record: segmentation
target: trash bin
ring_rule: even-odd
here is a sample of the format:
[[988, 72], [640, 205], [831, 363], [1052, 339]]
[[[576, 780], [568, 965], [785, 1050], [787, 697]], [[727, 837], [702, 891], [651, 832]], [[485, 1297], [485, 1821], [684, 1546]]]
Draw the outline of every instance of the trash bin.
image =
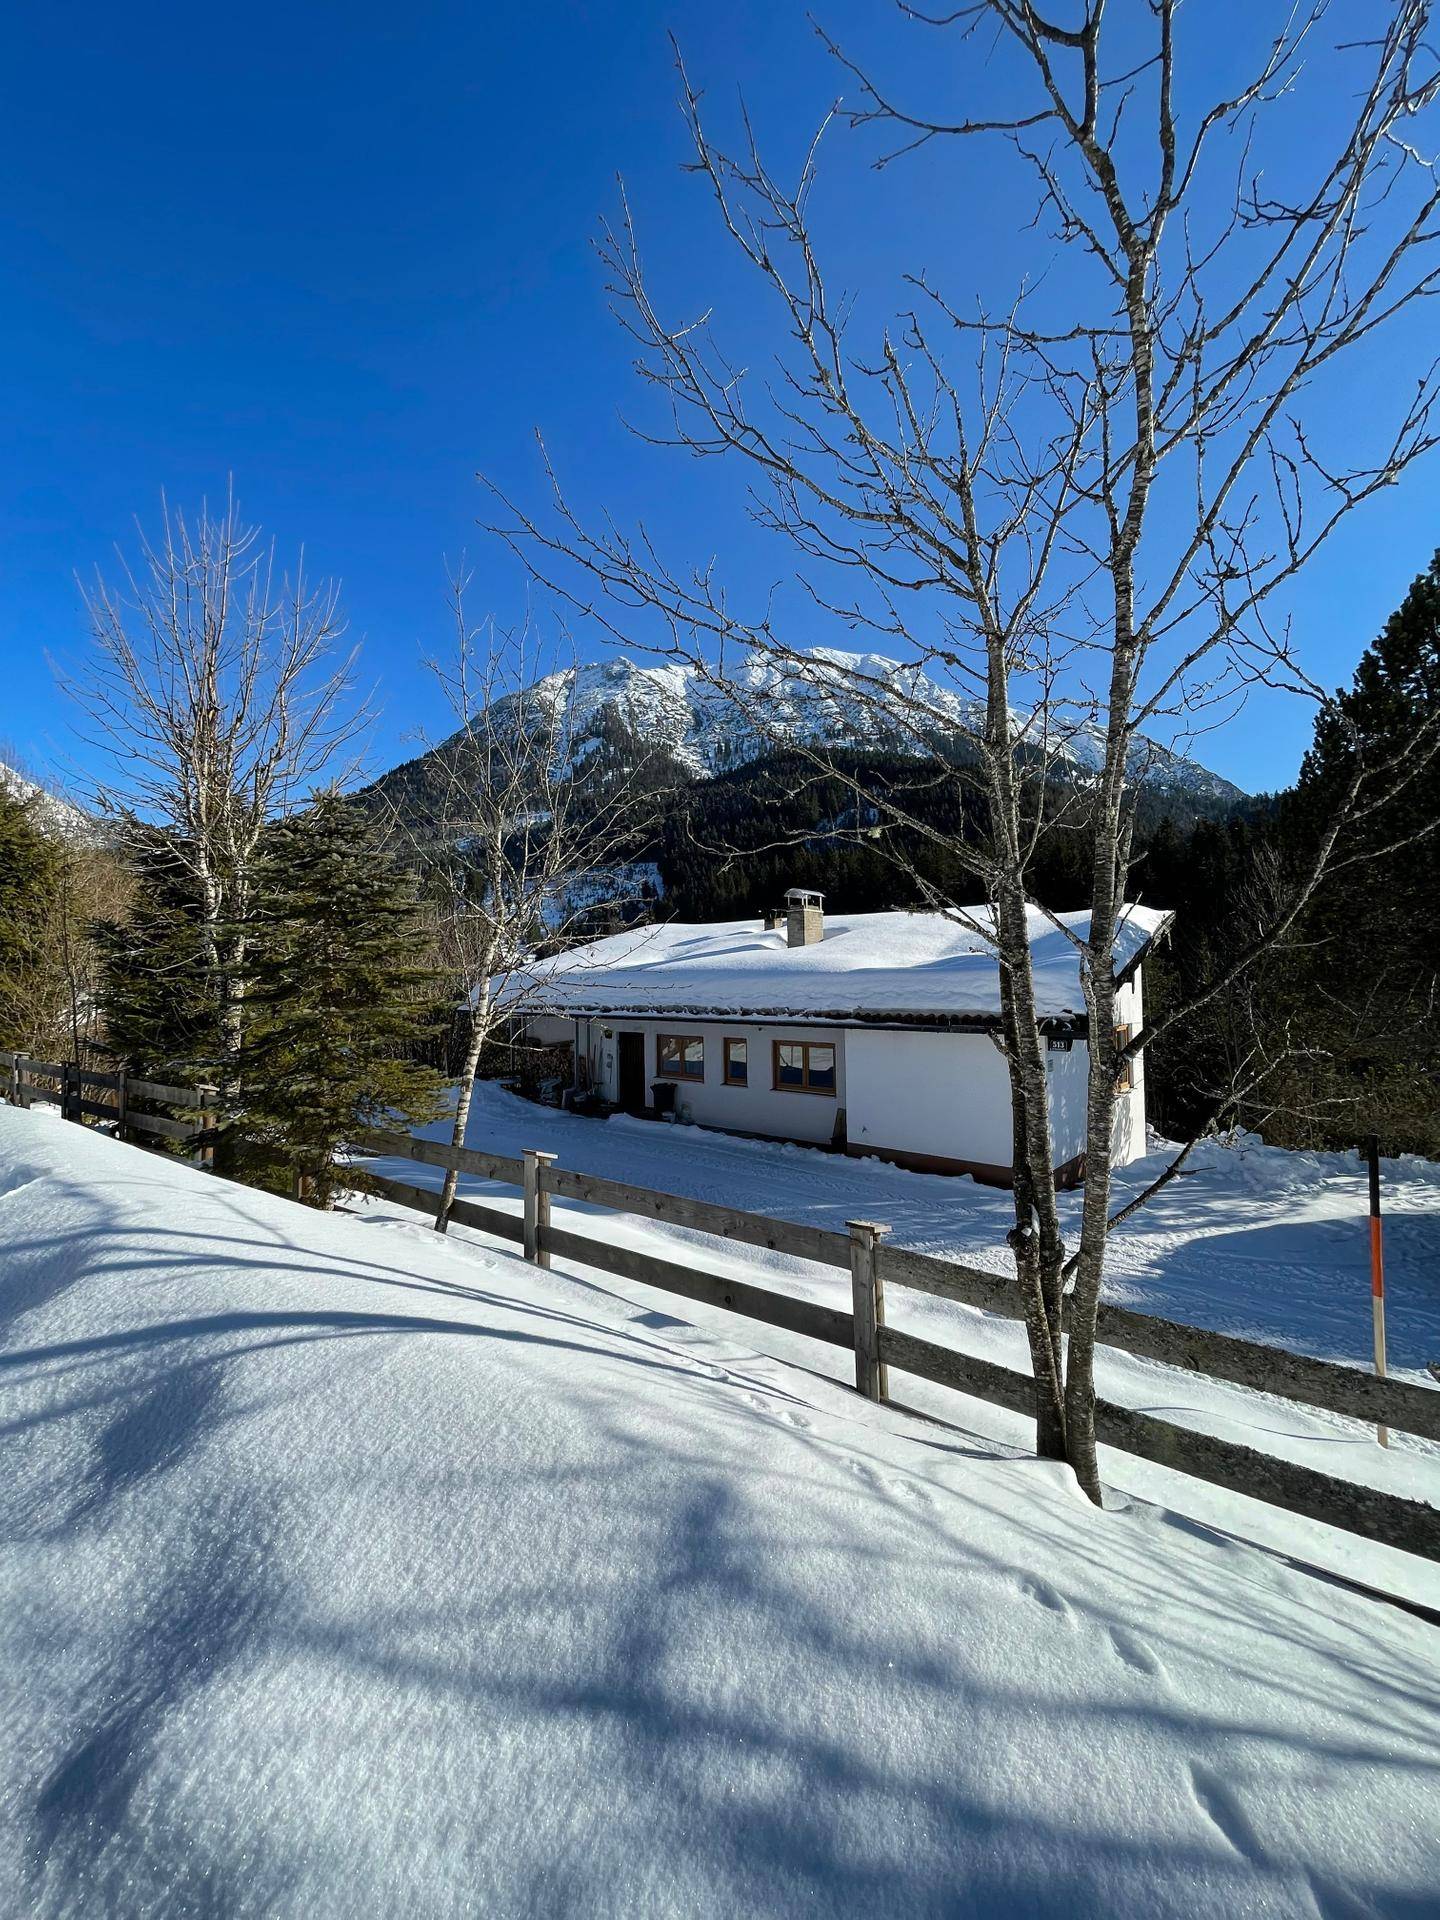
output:
[[677, 1089], [673, 1081], [658, 1081], [652, 1083], [651, 1090], [653, 1111], [659, 1116], [673, 1116], [675, 1112]]

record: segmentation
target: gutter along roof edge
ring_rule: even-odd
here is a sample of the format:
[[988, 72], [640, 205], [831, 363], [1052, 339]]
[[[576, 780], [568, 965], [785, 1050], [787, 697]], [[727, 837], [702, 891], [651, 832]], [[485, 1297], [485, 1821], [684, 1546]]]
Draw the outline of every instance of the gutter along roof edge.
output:
[[[1002, 1023], [1000, 1012], [950, 1012], [918, 1010], [868, 1011], [864, 1010], [724, 1009], [686, 1005], [624, 1005], [579, 1007], [538, 1000], [503, 1011], [522, 1019], [549, 1017], [571, 1020], [656, 1021], [683, 1018], [705, 1024], [740, 1024], [859, 1027], [986, 1032], [997, 1030]], [[1086, 1014], [1065, 1011], [1040, 1015], [1037, 1024], [1041, 1031], [1061, 1030], [1067, 1033], [1083, 1033], [1087, 1023]]]

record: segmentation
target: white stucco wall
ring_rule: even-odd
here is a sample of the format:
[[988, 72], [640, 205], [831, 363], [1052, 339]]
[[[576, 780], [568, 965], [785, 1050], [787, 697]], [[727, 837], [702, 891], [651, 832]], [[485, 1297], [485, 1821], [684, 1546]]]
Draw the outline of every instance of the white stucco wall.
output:
[[[702, 1023], [677, 1019], [615, 1019], [581, 1022], [582, 1048], [589, 1057], [591, 1082], [608, 1100], [618, 1100], [618, 1034], [638, 1030], [645, 1038], [645, 1089], [656, 1079], [656, 1037], [663, 1033], [698, 1034], [705, 1042], [705, 1079], [675, 1082], [677, 1112], [697, 1124], [739, 1132], [829, 1143], [840, 1107], [846, 1111], [848, 1141], [854, 1149], [915, 1154], [1002, 1168], [1011, 1165], [1009, 1081], [999, 1052], [986, 1035], [828, 1027], [784, 1028], [743, 1023]], [[1047, 1051], [1055, 1167], [1065, 1166], [1084, 1149], [1089, 1052], [1082, 1039], [1067, 1050]], [[773, 1089], [771, 1044], [778, 1037], [831, 1044], [836, 1050], [837, 1088], [834, 1096]], [[1144, 1056], [1135, 1061], [1133, 1090], [1116, 1101], [1113, 1162], [1121, 1166], [1145, 1152]], [[724, 1039], [745, 1038], [749, 1048], [750, 1081], [745, 1088], [728, 1086], [723, 1079]], [[1117, 1020], [1136, 1029], [1142, 1021], [1142, 983], [1137, 972], [1117, 998]]]
[[[853, 1147], [921, 1154], [1008, 1168], [1012, 1157], [1010, 1090], [1005, 1064], [994, 1044], [984, 1035], [861, 1031], [847, 1034], [848, 1132]], [[1054, 1167], [1064, 1167], [1084, 1151], [1090, 1049], [1078, 1039], [1068, 1049], [1046, 1050]], [[1115, 1125], [1116, 1164], [1122, 1164], [1144, 1152], [1143, 1061], [1133, 1091], [1117, 1102]], [[1135, 1026], [1139, 1020], [1138, 985], [1129, 995], [1122, 1018]]]
[[576, 1022], [571, 1017], [542, 1015], [532, 1019], [526, 1024], [525, 1037], [530, 1043], [539, 1046], [551, 1046], [573, 1043]]
[[1085, 1148], [1090, 1056], [1087, 1041], [1075, 1039], [1068, 1050], [1046, 1050], [1046, 1070], [1050, 1099], [1053, 1163], [1056, 1168], [1068, 1166]]
[[1008, 1076], [1001, 1055], [986, 1035], [853, 1029], [847, 1036], [847, 1109], [849, 1142], [854, 1149], [905, 1152], [1007, 1167], [1011, 1158], [1011, 1126]]
[[[1112, 1134], [1112, 1165], [1124, 1165], [1142, 1156], [1146, 1148], [1145, 1058], [1143, 1051], [1134, 1059], [1132, 1067], [1133, 1087], [1129, 1093], [1118, 1097], [1115, 1104]], [[1142, 969], [1137, 968], [1133, 977], [1118, 990], [1116, 1001], [1116, 1022], [1138, 1031], [1143, 1023], [1143, 1000]]]
[[[704, 1080], [674, 1080], [677, 1113], [697, 1124], [741, 1132], [828, 1143], [833, 1136], [838, 1110], [846, 1104], [846, 1032], [826, 1027], [764, 1027], [743, 1023], [697, 1023], [680, 1017], [661, 1020], [617, 1019], [587, 1022], [592, 1081], [608, 1100], [618, 1100], [618, 1035], [623, 1031], [641, 1031], [645, 1037], [645, 1088], [648, 1103], [651, 1083], [658, 1079], [656, 1039], [661, 1034], [699, 1035], [704, 1041]], [[827, 1044], [835, 1048], [837, 1086], [834, 1095], [773, 1088], [772, 1043], [777, 1039]], [[749, 1080], [745, 1087], [728, 1086], [724, 1079], [724, 1043], [727, 1038], [747, 1041]]]

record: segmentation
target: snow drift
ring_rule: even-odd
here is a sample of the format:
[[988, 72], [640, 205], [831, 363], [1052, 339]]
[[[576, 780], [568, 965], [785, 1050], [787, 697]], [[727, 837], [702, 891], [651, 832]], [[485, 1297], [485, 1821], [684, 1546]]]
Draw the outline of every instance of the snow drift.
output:
[[554, 1277], [381, 1216], [327, 1219], [33, 1114], [0, 1110], [0, 1833], [0, 1911], [19, 1915], [930, 1914], [989, 1916], [1344, 1915], [1430, 1912], [1440, 1863], [1440, 1673], [1432, 1629], [1144, 1506], [1096, 1515], [1040, 1463], [1006, 1460], [579, 1278]]

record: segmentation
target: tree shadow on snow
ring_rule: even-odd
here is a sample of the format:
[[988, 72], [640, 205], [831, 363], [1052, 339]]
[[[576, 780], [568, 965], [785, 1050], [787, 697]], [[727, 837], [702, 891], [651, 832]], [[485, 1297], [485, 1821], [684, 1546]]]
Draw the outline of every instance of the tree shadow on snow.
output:
[[[574, 1369], [566, 1404], [585, 1416], [590, 1458], [531, 1463], [534, 1496], [585, 1534], [587, 1485], [603, 1486], [644, 1557], [589, 1539], [577, 1563], [499, 1565], [484, 1510], [456, 1509], [476, 1544], [465, 1599], [437, 1616], [412, 1568], [387, 1566], [387, 1589], [328, 1607], [323, 1588], [288, 1594], [263, 1501], [232, 1473], [220, 1501], [177, 1514], [133, 1622], [112, 1641], [97, 1634], [61, 1746], [29, 1784], [35, 1913], [230, 1917], [294, 1911], [299, 1884], [330, 1864], [285, 1856], [250, 1807], [247, 1826], [205, 1845], [207, 1781], [167, 1782], [164, 1733], [245, 1661], [296, 1653], [385, 1687], [399, 1725], [416, 1697], [435, 1704], [503, 1772], [521, 1726], [572, 1797], [567, 1812], [602, 1835], [595, 1855], [536, 1845], [524, 1807], [442, 1749], [416, 1752], [444, 1815], [506, 1861], [495, 1911], [549, 1915], [658, 1910], [688, 1896], [711, 1911], [1110, 1919], [1116, 1910], [1155, 1911], [1192, 1877], [1215, 1913], [1269, 1898], [1275, 1910], [1422, 1920], [1431, 1903], [1402, 1888], [1338, 1886], [1254, 1834], [1224, 1778], [1236, 1742], [1303, 1769], [1371, 1765], [1440, 1778], [1440, 1690], [1423, 1697], [1385, 1637], [1390, 1624], [1293, 1580], [1278, 1618], [1273, 1565], [1199, 1538], [1183, 1597], [1152, 1533], [1165, 1517], [1096, 1520], [1093, 1598], [1085, 1598], [1084, 1548], [1042, 1477], [989, 1482], [973, 1460], [938, 1459], [910, 1479], [937, 1494], [924, 1506], [856, 1481], [864, 1528], [836, 1519], [834, 1440], [783, 1422], [782, 1393], [757, 1402], [742, 1376], [662, 1343], [684, 1321], [657, 1313], [616, 1320], [304, 1247], [258, 1258], [246, 1237], [155, 1229], [97, 1216], [69, 1233], [5, 1247], [13, 1318], [73, 1285], [129, 1276], [251, 1271], [318, 1289], [316, 1304], [188, 1313], [0, 1350], [0, 1398], [21, 1397], [8, 1431], [53, 1432], [57, 1451], [0, 1486], [0, 1518], [13, 1537], [103, 1529], [216, 1437], [235, 1412], [248, 1355], [358, 1338], [439, 1335], [579, 1356], [607, 1371]], [[1034, 1793], [1018, 1808], [971, 1754], [1024, 1738], [1039, 1714], [1070, 1753], [1117, 1731], [1163, 1758], [1212, 1823], [1156, 1840], [1116, 1805], [1103, 1828]], [[717, 1466], [717, 1409], [737, 1461], [764, 1445], [769, 1497], [793, 1499], [795, 1538], [833, 1577], [800, 1580]], [[1232, 1678], [1273, 1702], [1269, 1719], [1226, 1702], [1205, 1713], [1168, 1697], [1162, 1671], [1224, 1634]], [[950, 1637], [1002, 1580], [1013, 1593], [1015, 1661], [961, 1660]], [[1287, 1644], [1323, 1661], [1334, 1680], [1333, 1732], [1315, 1736], [1313, 1694], [1291, 1678]], [[325, 1307], [320, 1259], [331, 1273], [381, 1289], [374, 1310]], [[935, 1611], [890, 1619], [897, 1565], [914, 1568]], [[372, 1895], [376, 1914], [415, 1910], [401, 1857]], [[366, 1753], [347, 1748], [334, 1757], [356, 1797], [366, 1790]], [[1065, 1567], [1068, 1601], [1016, 1567]], [[1003, 1526], [1004, 1557], [980, 1544], [977, 1513]], [[1312, 1714], [1308, 1731], [1286, 1732], [1275, 1699]], [[1130, 1606], [1121, 1622], [1102, 1597], [1119, 1582]], [[831, 1683], [797, 1697], [818, 1659]], [[480, 1317], [434, 1311], [448, 1296]], [[943, 1497], [962, 1479], [968, 1504]]]
[[[1264, 1221], [1156, 1248], [1149, 1257], [1153, 1271], [1121, 1279], [1128, 1292], [1132, 1287], [1148, 1309], [1179, 1320], [1272, 1343], [1277, 1340], [1277, 1307], [1285, 1332], [1282, 1343], [1322, 1358], [1368, 1365], [1372, 1335], [1368, 1234], [1363, 1212], [1358, 1210], [1351, 1231], [1331, 1218]], [[1390, 1364], [1419, 1370], [1440, 1354], [1440, 1273], [1434, 1257], [1436, 1222], [1417, 1216], [1396, 1214], [1386, 1220], [1387, 1324]]]
[[202, 1829], [175, 1806], [153, 1773], [157, 1743], [165, 1725], [250, 1650], [279, 1602], [270, 1577], [263, 1514], [241, 1494], [233, 1493], [224, 1503], [193, 1514], [154, 1594], [119, 1645], [106, 1648], [72, 1715], [70, 1739], [39, 1785], [32, 1820], [31, 1881], [35, 1913], [176, 1916], [215, 1920], [231, 1914], [272, 1911], [290, 1876], [282, 1864], [232, 1842], [228, 1862], [203, 1843]]

